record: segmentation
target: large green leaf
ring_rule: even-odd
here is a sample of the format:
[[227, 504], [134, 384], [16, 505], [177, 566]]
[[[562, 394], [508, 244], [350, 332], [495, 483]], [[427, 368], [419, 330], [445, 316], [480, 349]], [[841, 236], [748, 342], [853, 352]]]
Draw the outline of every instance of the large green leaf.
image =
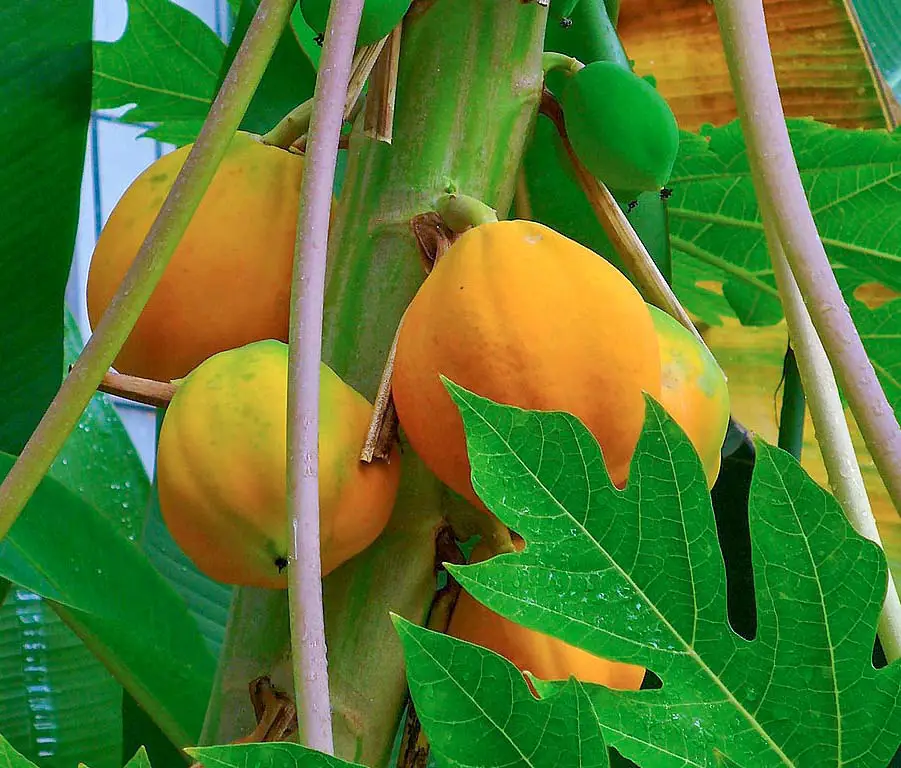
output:
[[4, 214], [0, 235], [0, 371], [0, 450], [18, 454], [61, 383], [63, 355], [63, 299], [75, 239], [90, 101], [92, 0], [36, 0], [26, 3], [9, 2], [0, 4], [0, 140], [4, 159], [0, 166], [0, 187]]
[[[674, 190], [669, 206], [674, 268], [679, 296], [688, 308], [709, 319], [714, 308], [724, 308], [716, 284], [743, 325], [770, 325], [782, 317], [739, 122], [735, 121], [722, 128], [706, 130], [701, 136], [683, 133], [680, 151], [670, 184]], [[814, 218], [833, 266], [845, 272], [848, 286], [875, 281], [901, 291], [901, 228], [895, 225], [901, 218], [901, 200], [895, 183], [901, 166], [901, 135], [879, 130], [857, 131], [839, 129], [809, 120], [792, 120], [788, 122], [790, 136]], [[687, 264], [692, 271], [693, 283], [677, 278]]]
[[23, 754], [46, 768], [69, 768], [87, 760], [97, 768], [119, 768], [122, 747], [121, 687], [99, 663], [76, 635], [57, 616], [50, 605], [32, 592], [13, 586], [0, 611], [0, 731]]
[[855, 9], [861, 26], [878, 67], [886, 81], [893, 88], [896, 98], [901, 99], [901, 21], [896, 0], [852, 0], [851, 4]]
[[[48, 766], [69, 766], [83, 759], [98, 768], [118, 768], [122, 749], [122, 689], [93, 654], [38, 595], [16, 587], [0, 608], [0, 687], [5, 693], [0, 711], [0, 730], [24, 753]], [[149, 480], [121, 421], [104, 394], [95, 395], [48, 473], [90, 504], [127, 537], [135, 540], [149, 491]], [[83, 344], [72, 314], [66, 312], [65, 364], [73, 363]]]
[[[5, 768], [36, 768], [35, 764], [14, 749], [15, 748], [0, 734], [0, 764]], [[137, 751], [133, 758], [126, 763], [125, 768], [151, 768], [145, 751], [142, 749]], [[116, 760], [115, 765], [119, 765], [120, 760]], [[96, 763], [90, 764], [96, 768]]]
[[226, 46], [201, 19], [169, 0], [129, 0], [128, 22], [123, 37], [114, 43], [98, 42], [94, 44], [93, 105], [94, 110], [136, 104], [119, 119], [129, 123], [156, 123], [156, 127], [147, 133], [160, 140], [180, 144], [188, 143], [196, 137], [215, 95], [219, 72]]
[[34, 764], [22, 755], [0, 734], [0, 763], [6, 768], [35, 768]]
[[193, 748], [186, 751], [193, 757], [202, 762], [205, 768], [248, 768], [253, 765], [268, 768], [364, 768], [356, 763], [351, 763], [293, 743], [256, 743]]
[[844, 293], [855, 324], [886, 395], [896, 414], [901, 416], [901, 298], [895, 298], [873, 309], [854, 297], [853, 290], [850, 286]]
[[[214, 671], [214, 661], [183, 601], [154, 569], [144, 553], [104, 516], [49, 477], [43, 481], [7, 537], [0, 544], [0, 575], [55, 603], [56, 610], [177, 744], [195, 743], [201, 727]], [[12, 464], [13, 457], [0, 453], [0, 476], [4, 476]]]
[[518, 669], [503, 657], [472, 644], [425, 629], [396, 617], [395, 624], [403, 644], [412, 700], [424, 729], [429, 737], [432, 755], [439, 766], [479, 766], [483, 768], [536, 768], [564, 764], [573, 768], [607, 768], [609, 761], [596, 713], [583, 685], [572, 679], [555, 693], [541, 700], [535, 699]]
[[[751, 642], [734, 633], [727, 620], [725, 572], [701, 464], [688, 439], [661, 407], [648, 397], [645, 428], [632, 463], [629, 485], [621, 492], [609, 481], [598, 445], [581, 423], [569, 414], [529, 412], [494, 404], [449, 384], [466, 426], [474, 489], [497, 516], [526, 539], [525, 550], [466, 567], [449, 567], [465, 589], [493, 610], [528, 627], [541, 630], [598, 655], [647, 667], [663, 681], [662, 689], [624, 692], [586, 684], [607, 743], [642, 766], [655, 766], [885, 766], [901, 742], [901, 661], [877, 670], [871, 662], [878, 618], [886, 588], [886, 563], [880, 549], [854, 532], [834, 499], [810, 479], [791, 456], [758, 440], [749, 509], [757, 616], [757, 636]], [[537, 682], [544, 696], [560, 684]]]

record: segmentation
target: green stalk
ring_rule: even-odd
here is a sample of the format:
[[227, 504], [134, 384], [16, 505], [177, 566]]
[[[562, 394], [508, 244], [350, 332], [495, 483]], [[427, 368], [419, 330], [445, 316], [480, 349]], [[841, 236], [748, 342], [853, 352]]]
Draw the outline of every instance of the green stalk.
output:
[[789, 344], [784, 358], [783, 371], [783, 390], [778, 437], [778, 446], [800, 460], [802, 451], [806, 404], [805, 396], [793, 347]]
[[[839, 375], [862, 431], [867, 434], [859, 409], [861, 396], [870, 397], [876, 413], [867, 423], [879, 436], [875, 444], [882, 453], [876, 463], [891, 494], [891, 481], [901, 459], [901, 448], [894, 452], [891, 433], [899, 429], [889, 406], [878, 403], [886, 400], [845, 305], [815, 228], [788, 137], [777, 86], [761, 4], [742, 0], [716, 0], [718, 18], [747, 148], [753, 183], [758, 197], [767, 245], [799, 370], [830, 484], [842, 509], [856, 531], [881, 547], [881, 542], [843, 410], [835, 375]], [[901, 656], [901, 603], [891, 575], [887, 572], [887, 588], [877, 630], [886, 658], [890, 661]], [[887, 459], [890, 471], [883, 474]]]
[[54, 460], [131, 331], [162, 275], [230, 144], [270, 59], [294, 4], [294, 0], [263, 0], [217, 95], [202, 129], [135, 259], [93, 334], [14, 465], [0, 487], [0, 541], [6, 535]]
[[572, 14], [573, 29], [577, 29], [586, 49], [585, 60], [592, 61], [602, 60], [615, 62], [627, 69], [631, 69], [630, 62], [615, 28], [616, 18], [619, 9], [617, 2], [615, 8], [611, 8], [612, 0], [580, 0]]
[[[330, 242], [324, 335], [324, 359], [350, 384], [372, 400], [400, 318], [425, 275], [409, 221], [416, 215], [433, 208], [448, 188], [480, 200], [494, 210], [508, 211], [526, 139], [535, 118], [542, 86], [541, 55], [547, 10], [539, 4], [488, 0], [436, 0], [412, 5], [403, 30], [392, 145], [374, 141], [355, 130], [350, 141], [347, 171]], [[388, 616], [389, 609], [420, 623], [425, 620], [435, 589], [435, 542], [445, 490], [405, 446], [401, 494], [387, 531], [371, 548], [324, 581], [332, 702], [338, 710], [335, 724], [336, 754], [373, 766], [385, 765], [403, 709], [406, 691], [401, 648]]]
[[291, 618], [292, 654], [299, 730], [303, 744], [326, 754], [334, 754], [325, 642], [320, 547], [319, 503], [319, 395], [323, 305], [329, 223], [338, 148], [354, 52], [364, 0], [332, 0], [314, 95], [300, 200], [294, 264], [289, 350], [288, 413], [288, 505], [293, 535], [293, 550], [289, 573], [289, 603]]
[[[438, 0], [413, 5], [404, 23], [392, 145], [363, 137], [358, 120], [350, 143], [345, 181], [330, 234], [322, 358], [348, 383], [373, 400], [400, 318], [425, 275], [409, 222], [415, 215], [433, 209], [449, 187], [499, 210], [508, 210], [526, 137], [535, 118], [542, 80], [540, 55], [547, 10], [536, 3], [500, 2], [496, 0]], [[425, 622], [436, 589], [435, 542], [448, 498], [446, 490], [405, 445], [401, 486], [391, 521], [374, 544], [323, 580], [333, 730], [336, 756], [378, 768], [387, 765], [406, 699], [402, 650], [389, 617], [389, 610], [418, 623]], [[280, 606], [273, 603], [241, 611], [267, 641], [254, 643], [254, 632], [234, 637], [216, 679], [246, 681], [277, 668], [283, 676], [290, 653]], [[244, 714], [207, 723], [205, 742], [225, 743], [248, 732], [240, 724], [250, 717], [246, 686], [219, 684], [221, 712]], [[269, 642], [281, 634], [281, 643]]]
[[814, 326], [837, 376], [878, 471], [897, 511], [901, 514], [901, 429], [870, 362], [830, 265], [808, 204], [789, 138], [778, 90], [762, 4], [759, 0], [715, 0], [715, 6], [750, 162], [753, 180], [762, 211], [772, 217], [771, 224], [784, 252]]
[[[770, 211], [763, 205], [765, 233], [793, 347], [797, 353], [798, 370], [810, 407], [811, 415], [830, 485], [845, 514], [857, 532], [882, 547], [879, 531], [874, 518], [842, 405], [836, 380], [822, 343], [818, 336], [777, 236]], [[890, 571], [888, 571], [886, 592], [877, 630], [887, 661], [901, 657], [901, 602]]]

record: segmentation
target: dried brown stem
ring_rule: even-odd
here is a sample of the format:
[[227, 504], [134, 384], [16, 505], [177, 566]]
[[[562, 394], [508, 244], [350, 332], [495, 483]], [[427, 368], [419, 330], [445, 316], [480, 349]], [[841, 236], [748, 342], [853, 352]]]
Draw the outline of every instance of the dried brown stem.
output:
[[[249, 694], [257, 721], [257, 727], [249, 734], [231, 743], [255, 743], [296, 741], [298, 725], [295, 703], [289, 695], [274, 686], [268, 676], [261, 676], [249, 682]], [[195, 762], [189, 768], [203, 768], [202, 762]]]
[[[398, 421], [391, 394], [391, 387], [396, 349], [401, 326], [403, 322], [402, 318], [395, 333], [380, 380], [374, 404], [373, 414], [361, 454], [360, 460], [365, 463], [370, 463], [375, 459], [387, 459], [390, 455], [391, 449], [398, 436]], [[448, 228], [438, 213], [428, 212], [414, 217], [411, 221], [411, 228], [418, 245], [424, 269], [428, 275], [436, 262], [449, 248], [458, 236]]]
[[135, 402], [153, 406], [159, 408], [166, 408], [174, 395], [176, 388], [176, 384], [111, 372], [107, 372], [97, 389], [102, 392], [120, 397]]
[[386, 39], [385, 44], [371, 74], [370, 89], [367, 96], [363, 124], [363, 135], [389, 144], [392, 142], [395, 104], [402, 28], [402, 23], [398, 25]]
[[366, 82], [380, 58], [389, 36], [377, 42], [357, 50], [354, 56], [352, 72], [345, 104], [345, 120], [349, 119], [354, 112], [362, 94]]

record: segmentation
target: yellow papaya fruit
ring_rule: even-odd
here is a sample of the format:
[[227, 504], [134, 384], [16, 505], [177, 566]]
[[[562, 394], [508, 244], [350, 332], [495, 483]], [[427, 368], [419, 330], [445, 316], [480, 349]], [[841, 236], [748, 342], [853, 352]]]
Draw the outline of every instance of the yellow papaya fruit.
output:
[[[166, 381], [181, 377], [215, 353], [269, 337], [287, 342], [292, 268], [300, 189], [304, 164], [302, 156], [264, 144], [248, 133], [237, 133], [161, 279], [113, 365], [122, 373]], [[190, 144], [167, 154], [148, 167], [128, 188], [105, 224], [92, 255], [87, 286], [88, 319], [95, 328], [140, 248], [190, 150]]]
[[661, 391], [659, 401], [690, 439], [702, 462], [709, 489], [715, 484], [721, 466], [721, 451], [730, 419], [730, 399], [725, 375], [711, 352], [697, 340], [691, 332], [669, 315], [656, 307], [648, 305], [658, 334], [661, 359]]
[[[524, 627], [493, 612], [462, 590], [456, 604], [448, 630], [449, 635], [487, 648], [505, 657], [523, 672], [529, 672], [541, 680], [566, 680], [572, 675], [582, 681], [599, 684], [622, 690], [636, 690], [640, 688], [646, 671], [642, 667], [601, 658], [556, 638]], [[482, 543], [473, 550], [470, 562], [478, 562], [489, 558], [491, 553]], [[522, 541], [516, 543], [517, 549], [522, 549]]]
[[597, 439], [613, 482], [623, 487], [644, 420], [644, 392], [660, 397], [660, 351], [649, 309], [633, 285], [611, 264], [585, 247], [540, 224], [527, 221], [504, 221], [484, 224], [466, 231], [442, 256], [409, 305], [398, 335], [392, 390], [399, 421], [411, 446], [438, 478], [484, 510], [472, 489], [462, 421], [438, 374], [484, 397], [526, 409], [566, 411], [578, 417]]
[[[287, 508], [286, 446], [288, 362], [287, 345], [275, 340], [264, 340], [211, 356], [179, 383], [164, 418], [158, 445], [157, 468], [160, 507], [164, 521], [176, 542], [203, 573], [223, 583], [276, 588], [287, 587], [286, 570], [292, 543]], [[321, 558], [324, 576], [370, 545], [384, 529], [393, 507], [400, 478], [400, 457], [396, 447], [389, 462], [360, 463], [359, 456], [371, 420], [372, 406], [323, 363], [320, 370], [320, 412], [319, 457]]]

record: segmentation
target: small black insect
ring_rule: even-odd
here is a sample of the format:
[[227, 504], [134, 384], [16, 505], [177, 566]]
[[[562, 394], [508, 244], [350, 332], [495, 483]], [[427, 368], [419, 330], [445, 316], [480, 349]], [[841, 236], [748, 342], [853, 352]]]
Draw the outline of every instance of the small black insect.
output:
[[314, 42], [321, 48], [324, 42], [324, 33], [320, 33], [314, 37]]
[[279, 574], [283, 573], [288, 566], [289, 562], [288, 558], [284, 556], [278, 556], [274, 562], [278, 569]]
[[666, 200], [670, 198], [673, 194], [673, 190], [667, 187], [663, 187], [660, 191], [660, 196], [661, 200]]
[[631, 200], [628, 204], [626, 214], [630, 213], [637, 207], [639, 203], [637, 199], [635, 200]]
[[573, 24], [572, 19], [568, 17], [564, 17], [559, 22], [561, 27], [565, 29], [571, 28]]

